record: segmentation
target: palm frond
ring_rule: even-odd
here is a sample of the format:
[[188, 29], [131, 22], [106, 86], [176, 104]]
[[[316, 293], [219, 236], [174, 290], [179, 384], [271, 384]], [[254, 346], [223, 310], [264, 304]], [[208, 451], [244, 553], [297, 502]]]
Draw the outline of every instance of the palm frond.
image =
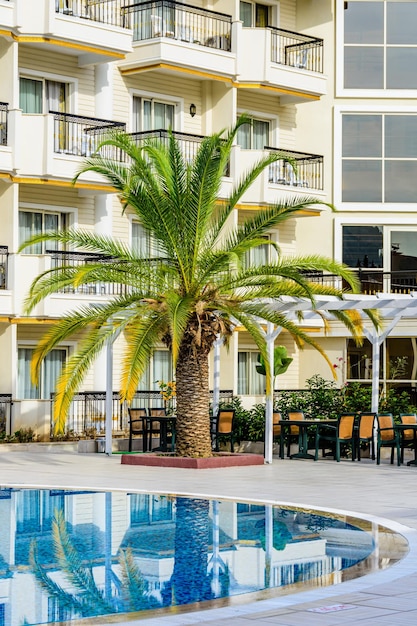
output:
[[120, 550], [118, 557], [119, 564], [121, 569], [122, 589], [124, 602], [128, 610], [133, 611], [139, 611], [147, 608], [149, 603], [145, 594], [145, 581], [141, 572], [134, 559], [132, 550], [129, 548]]

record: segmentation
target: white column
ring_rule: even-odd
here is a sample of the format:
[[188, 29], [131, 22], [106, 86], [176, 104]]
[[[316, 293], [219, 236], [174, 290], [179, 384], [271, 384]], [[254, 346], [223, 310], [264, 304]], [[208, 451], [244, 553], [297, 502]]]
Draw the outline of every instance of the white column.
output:
[[109, 338], [106, 349], [106, 389], [105, 412], [105, 452], [108, 456], [112, 454], [112, 418], [113, 380], [113, 339]]
[[223, 340], [221, 337], [218, 337], [214, 343], [214, 353], [213, 376], [213, 397], [212, 410], [213, 416], [216, 416], [219, 408], [220, 396], [220, 350]]
[[95, 67], [95, 116], [101, 119], [112, 120], [113, 118], [113, 62], [98, 64]]
[[272, 463], [273, 447], [273, 405], [274, 383], [274, 345], [276, 337], [278, 336], [282, 329], [281, 327], [277, 327], [274, 331], [274, 325], [270, 322], [268, 322], [267, 327], [266, 340], [267, 344], [270, 378], [270, 382], [269, 389], [267, 389], [265, 407], [265, 451], [264, 455], [265, 463], [269, 464]]

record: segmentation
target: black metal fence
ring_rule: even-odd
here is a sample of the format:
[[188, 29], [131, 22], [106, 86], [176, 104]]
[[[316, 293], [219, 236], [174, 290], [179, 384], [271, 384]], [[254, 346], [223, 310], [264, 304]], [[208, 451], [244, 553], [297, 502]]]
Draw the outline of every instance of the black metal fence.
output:
[[[372, 295], [383, 292], [385, 293], [408, 294], [413, 291], [417, 291], [417, 270], [401, 270], [389, 272], [385, 272], [381, 269], [375, 269], [371, 268], [367, 269], [357, 268], [351, 270], [356, 273], [361, 285], [360, 293], [368, 295]], [[318, 271], [304, 273], [305, 277], [310, 281], [318, 283], [327, 287], [332, 287], [349, 289], [349, 285], [343, 281], [339, 276]]]
[[[105, 434], [106, 408], [106, 391], [87, 391], [75, 394], [72, 401], [66, 422], [66, 430], [80, 435], [89, 433], [100, 434]], [[112, 431], [127, 431], [129, 427], [127, 404], [120, 401], [120, 392], [112, 392]], [[137, 391], [131, 404], [132, 408], [152, 408], [165, 406], [161, 393], [156, 390], [146, 390], [144, 391]], [[224, 402], [233, 400], [233, 390], [220, 390], [220, 400]], [[51, 394], [51, 415], [53, 415], [53, 409], [55, 394]], [[168, 404], [167, 409], [175, 410], [175, 397], [172, 404]], [[54, 426], [51, 422], [51, 434]], [[210, 391], [211, 398], [214, 393]]]
[[143, 2], [124, 7], [125, 24], [133, 30], [133, 41], [140, 41], [163, 37], [226, 51], [231, 51], [231, 30], [232, 18], [228, 15], [168, 0], [156, 0], [158, 1]]
[[[190, 162], [194, 159], [200, 145], [205, 136], [175, 131], [171, 132], [178, 142], [182, 153], [186, 161]], [[144, 131], [131, 133], [130, 136], [133, 141], [139, 145], [148, 141], [154, 139], [163, 143], [168, 143], [169, 134], [168, 130], [162, 129], [158, 129], [156, 130]]]
[[276, 148], [269, 147], [265, 147], [265, 150], [282, 155], [283, 158], [273, 163], [269, 167], [269, 181], [270, 183], [322, 190], [324, 183], [324, 161], [323, 156]]
[[6, 103], [0, 102], [0, 145], [7, 145], [8, 139], [8, 104]]
[[271, 34], [271, 60], [275, 63], [315, 72], [319, 73], [323, 73], [323, 40], [294, 32], [270, 26]]
[[[113, 260], [103, 255], [92, 253], [91, 253], [45, 250], [51, 257], [51, 268], [63, 267], [74, 268], [83, 267], [87, 265], [104, 264]], [[90, 283], [78, 285], [80, 286], [68, 285], [62, 287], [57, 290], [58, 293], [68, 293], [92, 295], [123, 295], [127, 293], [128, 287], [120, 283], [99, 282], [94, 281], [92, 274]]]
[[8, 279], [7, 281], [8, 271], [8, 246], [0, 246], [0, 289], [7, 289]]
[[55, 0], [55, 12], [67, 15], [121, 27], [125, 27], [122, 12], [122, 6], [126, 0]]
[[[87, 157], [97, 152], [98, 145], [107, 138], [114, 131], [126, 132], [126, 123], [86, 117], [60, 112], [50, 111], [54, 118], [54, 152], [79, 156]], [[100, 150], [100, 154], [107, 158], [119, 161], [121, 160], [121, 155], [119, 150], [112, 146], [103, 146]]]
[[0, 394], [0, 434], [5, 433], [3, 434], [9, 435], [11, 434], [12, 424], [12, 411], [13, 403], [11, 394]]

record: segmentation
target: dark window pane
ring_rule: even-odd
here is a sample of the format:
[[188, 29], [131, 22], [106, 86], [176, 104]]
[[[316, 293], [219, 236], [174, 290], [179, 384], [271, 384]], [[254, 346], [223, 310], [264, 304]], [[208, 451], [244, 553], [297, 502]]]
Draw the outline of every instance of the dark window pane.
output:
[[387, 44], [417, 44], [417, 2], [387, 2]]
[[345, 157], [382, 157], [382, 115], [353, 115], [347, 114], [343, 115], [342, 126], [342, 155]]
[[417, 89], [417, 49], [413, 48], [387, 48], [386, 75], [387, 89]]
[[382, 161], [351, 160], [353, 161], [344, 161], [342, 165], [342, 202], [382, 202]]
[[376, 43], [383, 43], [383, 27], [384, 23], [383, 8], [383, 2], [364, 2], [348, 1], [347, 7], [344, 11], [344, 21], [345, 43], [365, 43], [369, 44]]
[[402, 157], [417, 157], [417, 115], [387, 115], [385, 118], [385, 157], [401, 158]]
[[383, 238], [381, 226], [373, 226], [367, 225], [363, 226], [353, 225], [345, 225], [342, 230], [343, 240], [343, 262], [351, 267], [361, 267], [378, 268], [383, 266]]
[[417, 193], [417, 161], [385, 161], [385, 202], [416, 203]]
[[366, 89], [384, 89], [384, 52], [383, 48], [363, 47], [349, 47], [345, 46], [344, 53], [344, 84], [345, 88]]

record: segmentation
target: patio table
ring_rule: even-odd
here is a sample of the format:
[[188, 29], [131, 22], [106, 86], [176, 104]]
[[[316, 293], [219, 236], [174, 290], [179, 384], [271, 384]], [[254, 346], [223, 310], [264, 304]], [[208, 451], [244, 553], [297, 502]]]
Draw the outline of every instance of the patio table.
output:
[[[168, 451], [168, 432], [171, 430], [172, 435], [171, 450], [174, 451], [175, 443], [175, 432], [176, 416], [147, 416], [148, 425], [149, 447], [149, 451], [160, 451], [164, 452]], [[160, 445], [156, 448], [152, 448], [152, 438], [153, 434], [159, 434], [160, 438]], [[153, 426], [154, 422], [159, 424], [159, 428], [154, 431]]]
[[283, 460], [284, 456], [284, 442], [285, 432], [289, 432], [291, 426], [295, 426], [299, 427], [299, 452], [290, 455], [290, 459], [296, 458], [311, 459], [315, 460], [315, 455], [308, 453], [308, 428], [313, 427], [317, 428], [318, 425], [336, 425], [339, 421], [336, 419], [314, 419], [294, 420], [290, 420], [281, 420], [278, 422], [281, 427], [280, 456]]
[[414, 455], [414, 459], [407, 462], [406, 466], [417, 465], [417, 424], [395, 424], [394, 429], [402, 434], [405, 430], [413, 430], [413, 441]]

